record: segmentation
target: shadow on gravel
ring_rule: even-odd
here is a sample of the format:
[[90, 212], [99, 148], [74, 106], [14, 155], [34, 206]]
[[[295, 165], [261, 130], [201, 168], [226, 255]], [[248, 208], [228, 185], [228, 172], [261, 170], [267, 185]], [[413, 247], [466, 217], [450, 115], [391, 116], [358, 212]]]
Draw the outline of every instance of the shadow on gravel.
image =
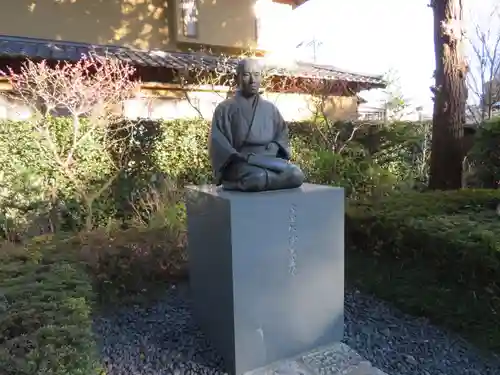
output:
[[154, 304], [123, 307], [114, 311], [108, 309], [94, 319], [94, 328], [100, 340], [102, 359], [107, 375], [196, 375], [200, 374], [213, 375], [224, 375], [222, 357], [217, 354], [203, 334], [192, 317], [189, 293], [187, 287], [183, 285], [178, 285], [169, 289], [164, 295], [162, 299], [157, 300]]

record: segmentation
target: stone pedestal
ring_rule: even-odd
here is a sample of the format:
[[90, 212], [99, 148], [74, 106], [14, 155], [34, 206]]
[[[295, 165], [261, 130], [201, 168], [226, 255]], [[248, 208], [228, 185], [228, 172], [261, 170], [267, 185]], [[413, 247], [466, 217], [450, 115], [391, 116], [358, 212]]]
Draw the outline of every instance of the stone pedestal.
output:
[[341, 340], [343, 336], [344, 275], [344, 189], [318, 185], [305, 184], [299, 189], [255, 193], [227, 192], [212, 185], [189, 187], [187, 192], [188, 244], [190, 283], [193, 295], [195, 317], [208, 338], [223, 357], [229, 373], [237, 375]]

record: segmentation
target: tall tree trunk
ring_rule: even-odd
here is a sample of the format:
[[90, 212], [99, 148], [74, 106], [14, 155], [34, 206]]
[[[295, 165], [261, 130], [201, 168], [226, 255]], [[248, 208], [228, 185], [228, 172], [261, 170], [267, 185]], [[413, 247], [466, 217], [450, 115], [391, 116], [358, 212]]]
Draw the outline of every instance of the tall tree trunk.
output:
[[463, 0], [432, 0], [431, 6], [434, 12], [434, 34], [436, 65], [434, 95], [435, 93], [434, 104], [430, 174], [429, 187], [433, 189], [445, 190], [458, 189], [462, 187], [463, 136], [463, 127], [465, 120], [465, 107], [467, 96], [465, 80], [467, 68], [462, 52], [463, 40]]

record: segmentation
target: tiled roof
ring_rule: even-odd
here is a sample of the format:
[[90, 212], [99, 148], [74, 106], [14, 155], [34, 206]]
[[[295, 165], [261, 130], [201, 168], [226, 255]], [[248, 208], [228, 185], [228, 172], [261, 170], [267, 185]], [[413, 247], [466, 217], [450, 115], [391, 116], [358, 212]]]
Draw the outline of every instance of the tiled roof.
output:
[[[0, 36], [0, 58], [22, 58], [75, 61], [86, 55], [97, 54], [107, 54], [135, 66], [177, 69], [202, 68], [209, 70], [214, 70], [221, 67], [234, 71], [237, 62], [236, 58], [225, 59], [212, 55], [197, 53], [169, 52], [156, 50], [149, 51], [115, 46], [107, 46], [68, 42], [5, 36]], [[371, 88], [380, 87], [385, 87], [385, 83], [381, 76], [368, 75], [345, 71], [334, 67], [303, 62], [297, 62], [289, 67], [274, 67], [269, 70], [271, 74], [277, 76], [287, 76], [333, 80], [362, 83]]]

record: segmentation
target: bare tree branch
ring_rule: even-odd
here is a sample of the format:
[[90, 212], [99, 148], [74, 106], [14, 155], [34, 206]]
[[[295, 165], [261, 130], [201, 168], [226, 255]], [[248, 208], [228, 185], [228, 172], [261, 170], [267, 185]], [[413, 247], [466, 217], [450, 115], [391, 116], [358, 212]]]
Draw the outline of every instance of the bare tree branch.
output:
[[[346, 137], [345, 130], [337, 123], [329, 119], [329, 114], [336, 114], [333, 112], [347, 110], [335, 101], [342, 97], [356, 98], [356, 92], [345, 82], [330, 80], [320, 77], [298, 78], [291, 76], [280, 76], [272, 75], [276, 67], [268, 64], [263, 60], [264, 67], [261, 88], [264, 93], [279, 93], [283, 95], [294, 93], [300, 93], [308, 98], [308, 108], [311, 112], [312, 124], [315, 128], [316, 133], [321, 137], [329, 149], [335, 152], [344, 152], [347, 146], [355, 137], [358, 128], [353, 129], [351, 134]], [[215, 58], [196, 66], [188, 66], [183, 70], [177, 71], [175, 80], [179, 85], [187, 102], [196, 112], [201, 119], [206, 116], [193, 98], [193, 92], [205, 90], [215, 93], [220, 101], [224, 100], [236, 87], [236, 77], [234, 67], [234, 57], [219, 55]], [[241, 57], [254, 57], [251, 51]]]
[[467, 38], [470, 49], [469, 64], [469, 69], [467, 77], [467, 85], [470, 91], [476, 98], [478, 102], [477, 107], [473, 106], [468, 106], [468, 111], [474, 122], [479, 123], [492, 117], [496, 101], [500, 101], [500, 28], [492, 29], [492, 25], [496, 23], [500, 20], [500, 16], [498, 10], [498, 5], [487, 14], [488, 20], [475, 20], [474, 31], [471, 36]]
[[[35, 140], [40, 152], [48, 150], [55, 170], [68, 181], [81, 200], [86, 204], [87, 212], [86, 229], [91, 229], [92, 219], [92, 204], [112, 183], [123, 167], [115, 163], [110, 153], [112, 147], [115, 143], [125, 141], [114, 136], [119, 132], [115, 125], [120, 117], [123, 102], [136, 96], [140, 89], [140, 82], [131, 79], [135, 69], [113, 58], [94, 55], [81, 58], [77, 63], [63, 62], [52, 65], [45, 61], [39, 62], [28, 61], [23, 64], [19, 72], [9, 69], [1, 74], [9, 79], [13, 89], [13, 95], [31, 110], [32, 115], [29, 121], [36, 135]], [[107, 159], [107, 164], [113, 170], [107, 180], [100, 186], [95, 186], [94, 180], [91, 185], [81, 170], [79, 156], [82, 150], [90, 142], [99, 142], [103, 153], [100, 157]], [[71, 119], [71, 129], [58, 129], [50, 118], [63, 114]], [[61, 131], [68, 135], [66, 141], [60, 141]], [[131, 123], [123, 122], [122, 127], [134, 126]]]

